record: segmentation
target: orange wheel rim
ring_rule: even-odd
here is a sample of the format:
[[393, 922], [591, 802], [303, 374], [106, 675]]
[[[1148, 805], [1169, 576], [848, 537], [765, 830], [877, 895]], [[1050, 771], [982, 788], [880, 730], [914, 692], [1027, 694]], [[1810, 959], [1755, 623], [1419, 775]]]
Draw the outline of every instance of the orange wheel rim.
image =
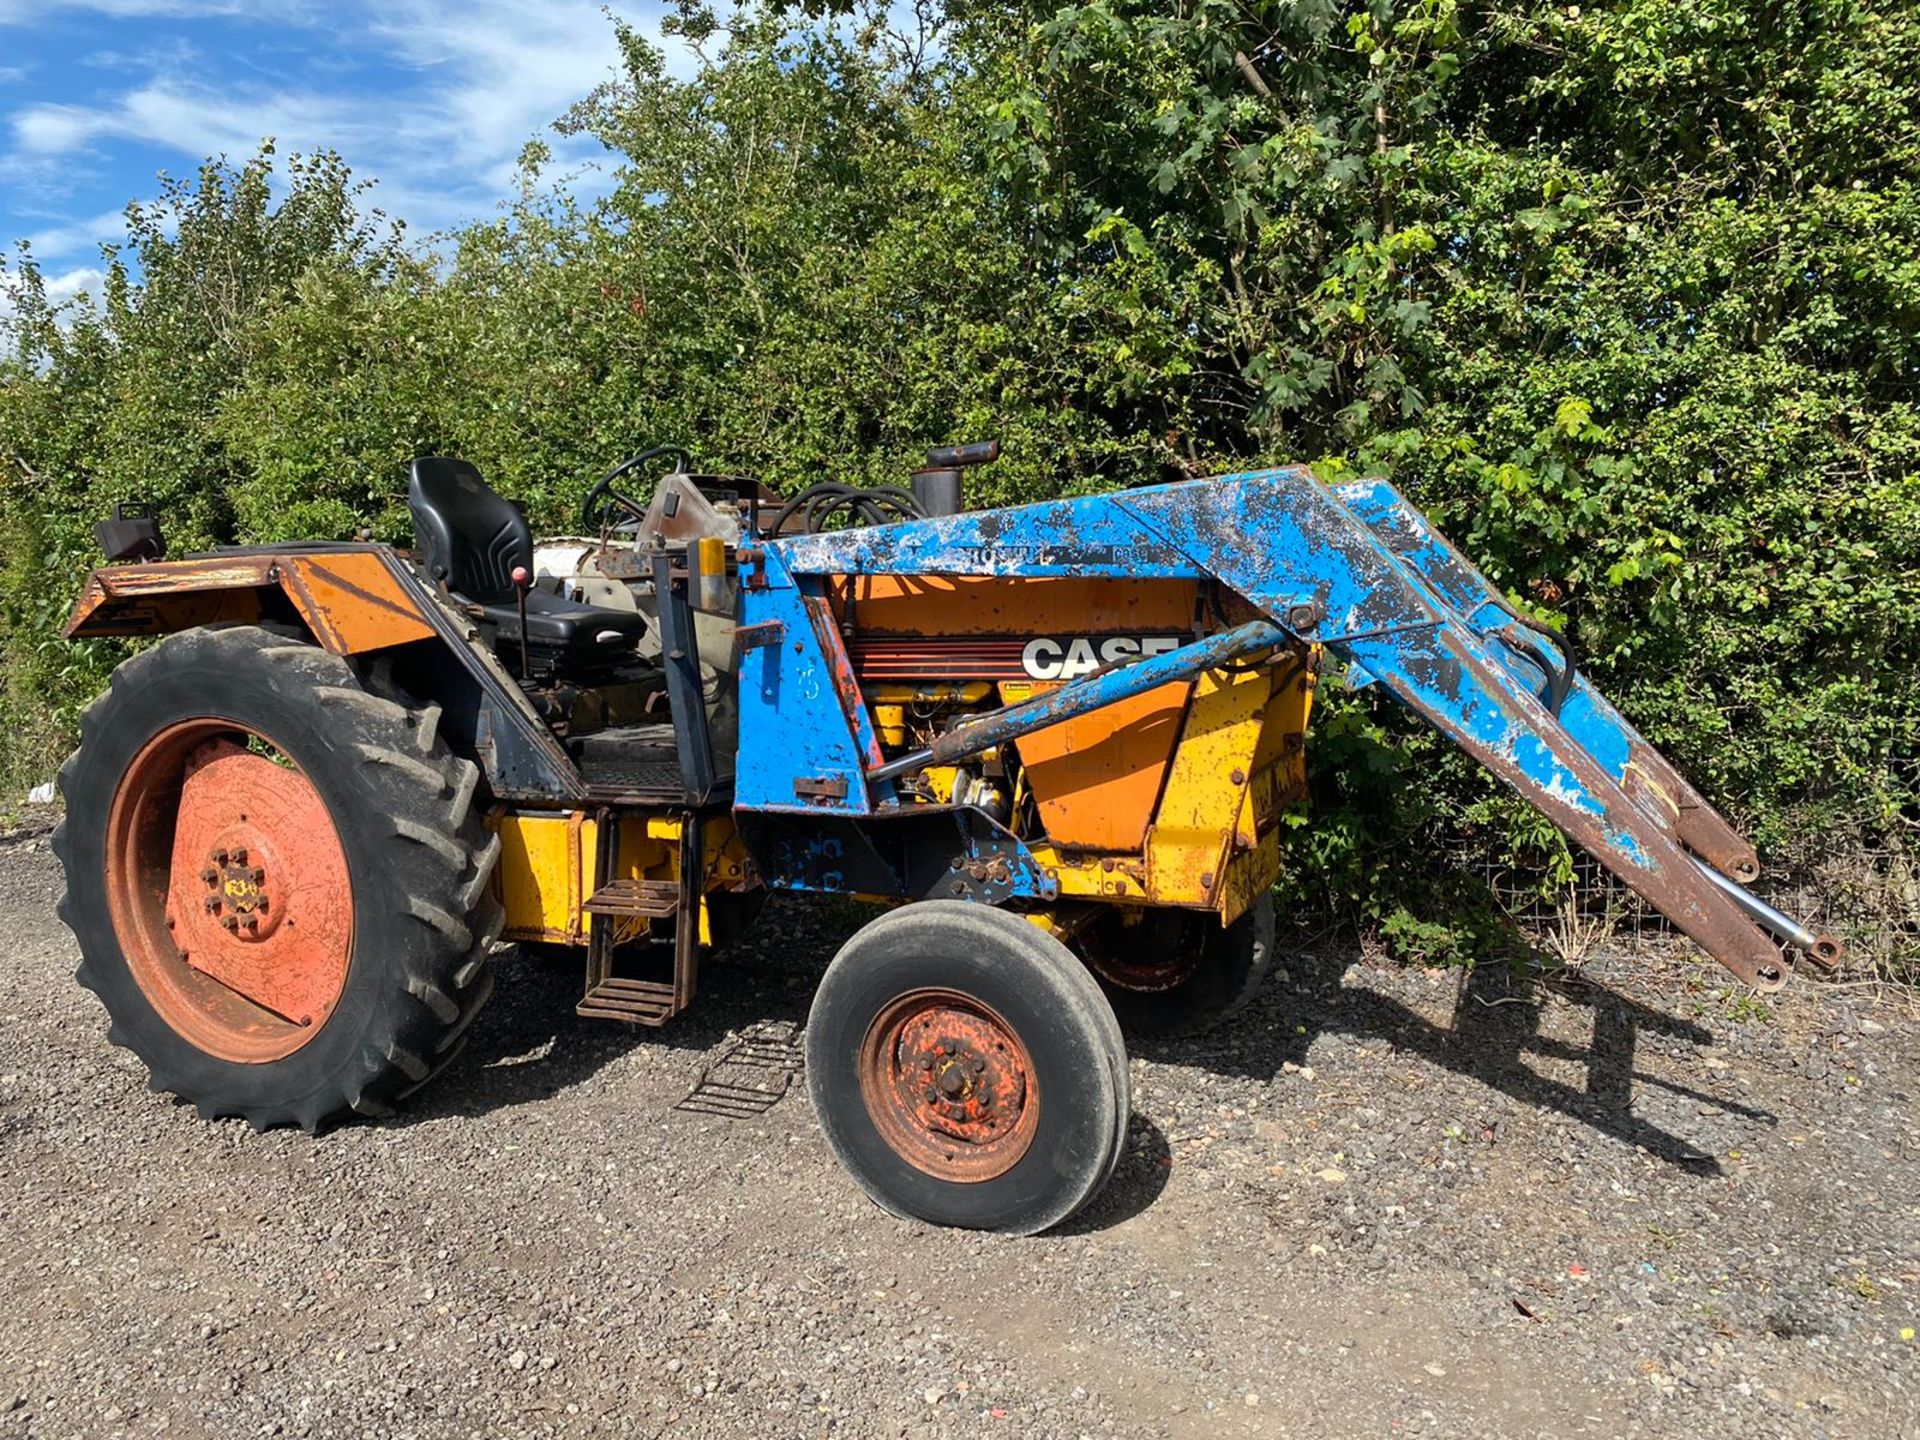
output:
[[1040, 1094], [1032, 1058], [1015, 1030], [993, 1008], [950, 989], [914, 989], [891, 1002], [871, 1024], [860, 1048], [859, 1073], [863, 1100], [880, 1136], [903, 1159], [926, 1174], [957, 1183], [979, 1183], [1005, 1174], [1026, 1154], [1038, 1126]]
[[109, 814], [106, 853], [107, 898], [113, 924], [133, 977], [165, 1023], [202, 1052], [237, 1063], [266, 1063], [286, 1057], [312, 1040], [327, 1023], [345, 988], [353, 941], [353, 907], [346, 858], [331, 814], [312, 783], [270, 738], [229, 721], [199, 718], [170, 726], [152, 738], [126, 768]]

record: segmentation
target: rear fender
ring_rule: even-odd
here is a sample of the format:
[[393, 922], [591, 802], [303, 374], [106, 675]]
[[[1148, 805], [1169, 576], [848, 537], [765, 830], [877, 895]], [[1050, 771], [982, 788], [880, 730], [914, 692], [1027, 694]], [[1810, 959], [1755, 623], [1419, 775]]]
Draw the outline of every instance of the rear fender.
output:
[[323, 649], [342, 656], [360, 654], [432, 637], [436, 629], [397, 574], [391, 552], [370, 546], [315, 553], [230, 552], [182, 560], [102, 567], [91, 574], [64, 630], [69, 639], [170, 633], [211, 623], [247, 623], [273, 618], [290, 607]]
[[401, 555], [386, 546], [363, 544], [297, 550], [231, 550], [180, 560], [108, 566], [92, 571], [63, 631], [67, 638], [162, 635], [213, 624], [255, 624], [297, 619], [322, 649], [346, 657], [392, 656], [411, 690], [440, 704], [448, 742], [483, 766], [491, 792], [500, 798], [577, 802], [587, 794], [577, 768], [499, 662], [471, 620], [440, 598]]

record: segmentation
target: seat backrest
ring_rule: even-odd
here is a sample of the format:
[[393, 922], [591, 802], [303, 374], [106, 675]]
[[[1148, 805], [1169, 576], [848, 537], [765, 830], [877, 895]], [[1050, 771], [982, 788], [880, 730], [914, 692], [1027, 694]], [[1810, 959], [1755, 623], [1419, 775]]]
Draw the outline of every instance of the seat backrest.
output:
[[416, 544], [430, 575], [464, 598], [483, 604], [503, 604], [515, 598], [511, 572], [517, 565], [532, 570], [533, 544], [530, 528], [517, 507], [486, 485], [476, 468], [466, 461], [449, 457], [423, 457], [412, 462], [408, 501], [415, 528]]

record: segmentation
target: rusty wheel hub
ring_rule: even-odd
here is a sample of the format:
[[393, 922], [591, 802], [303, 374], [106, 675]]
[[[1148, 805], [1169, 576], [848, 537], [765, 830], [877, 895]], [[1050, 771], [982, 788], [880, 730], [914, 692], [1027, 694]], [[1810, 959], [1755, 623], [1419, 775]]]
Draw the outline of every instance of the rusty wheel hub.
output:
[[1039, 1095], [1031, 1057], [1011, 1026], [994, 1011], [969, 997], [945, 990], [918, 990], [898, 998], [877, 1017], [863, 1042], [860, 1072], [862, 1093], [871, 1119], [890, 1147], [918, 1169], [945, 1180], [974, 1184], [1004, 1174], [1027, 1152], [1038, 1122]]
[[244, 940], [257, 941], [273, 934], [285, 907], [274, 908], [266, 868], [249, 862], [261, 857], [244, 844], [224, 845], [209, 851], [199, 877], [208, 891], [202, 905], [206, 913], [215, 917], [224, 929]]
[[131, 973], [167, 1024], [197, 1047], [222, 1059], [245, 1063], [274, 1061], [300, 1048], [327, 1022], [345, 987], [353, 937], [351, 886], [342, 845], [327, 806], [308, 778], [270, 744], [224, 720], [186, 721], [155, 736], [127, 768], [109, 820], [107, 864], [110, 906]]

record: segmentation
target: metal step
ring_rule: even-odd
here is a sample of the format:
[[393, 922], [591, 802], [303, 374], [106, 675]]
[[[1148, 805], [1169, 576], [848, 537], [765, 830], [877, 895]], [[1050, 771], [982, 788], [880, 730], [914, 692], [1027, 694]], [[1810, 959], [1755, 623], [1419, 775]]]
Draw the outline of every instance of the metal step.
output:
[[607, 977], [595, 985], [576, 1007], [576, 1014], [589, 1018], [604, 1018], [653, 1027], [661, 1026], [678, 1013], [674, 984]]
[[679, 886], [674, 882], [627, 878], [611, 882], [596, 891], [583, 906], [586, 913], [617, 917], [658, 919], [673, 916], [679, 907]]

